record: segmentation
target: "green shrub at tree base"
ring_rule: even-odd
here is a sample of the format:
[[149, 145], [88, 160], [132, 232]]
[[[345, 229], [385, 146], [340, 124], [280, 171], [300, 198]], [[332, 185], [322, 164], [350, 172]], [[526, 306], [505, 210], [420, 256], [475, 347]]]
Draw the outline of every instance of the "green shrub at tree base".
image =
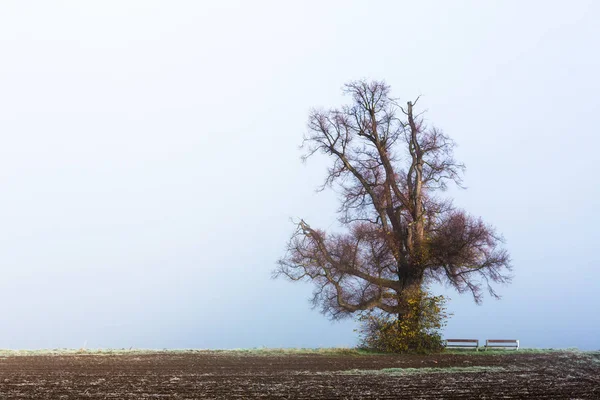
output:
[[390, 353], [429, 353], [440, 352], [444, 349], [441, 331], [445, 325], [449, 316], [446, 311], [446, 298], [442, 296], [432, 296], [422, 290], [407, 300], [407, 312], [400, 317], [393, 317], [388, 314], [370, 311], [363, 313], [357, 318], [361, 324], [359, 331], [360, 335], [360, 343], [359, 347], [374, 351]]

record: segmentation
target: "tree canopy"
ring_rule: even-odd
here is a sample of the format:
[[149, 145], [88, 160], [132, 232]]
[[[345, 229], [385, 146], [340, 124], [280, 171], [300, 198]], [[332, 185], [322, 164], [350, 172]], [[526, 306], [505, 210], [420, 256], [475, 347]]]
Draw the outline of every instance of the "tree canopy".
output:
[[344, 85], [344, 93], [352, 98], [351, 104], [327, 110], [312, 110], [309, 115], [308, 132], [304, 139], [304, 161], [317, 153], [325, 154], [331, 161], [323, 187], [336, 186], [340, 192], [339, 221], [345, 229], [340, 233], [330, 233], [312, 226], [305, 220], [298, 221], [284, 256], [279, 260], [276, 275], [286, 277], [293, 281], [308, 280], [314, 283], [313, 303], [333, 319], [343, 318], [359, 311], [377, 310], [402, 317], [408, 310], [408, 301], [412, 294], [431, 282], [438, 282], [451, 286], [460, 293], [470, 293], [477, 303], [481, 302], [483, 290], [498, 298], [493, 284], [509, 282], [511, 266], [508, 252], [504, 249], [502, 237], [488, 224], [453, 205], [452, 201], [441, 196], [449, 183], [460, 184], [464, 165], [454, 159], [455, 144], [443, 131], [426, 123], [422, 113], [416, 113], [417, 100], [402, 105], [390, 95], [390, 87], [382, 81], [355, 81]]

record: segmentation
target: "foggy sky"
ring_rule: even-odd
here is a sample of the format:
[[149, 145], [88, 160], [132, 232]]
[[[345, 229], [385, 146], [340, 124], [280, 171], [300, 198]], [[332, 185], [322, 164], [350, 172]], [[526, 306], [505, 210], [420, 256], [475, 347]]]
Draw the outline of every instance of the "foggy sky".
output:
[[334, 107], [349, 101], [339, 90], [345, 82], [357, 79], [386, 79], [395, 96], [406, 102], [422, 95], [419, 105], [427, 109], [426, 118], [458, 142], [457, 158], [466, 164], [465, 190], [450, 189], [456, 205], [482, 217], [504, 235], [514, 266], [514, 284], [498, 288], [503, 300], [486, 299], [477, 307], [469, 297], [447, 291], [453, 316], [445, 332], [447, 337], [518, 338], [524, 347], [559, 347], [600, 348], [598, 228], [600, 199], [597, 121], [600, 108], [599, 3], [592, 1], [415, 2], [411, 1], [194, 2], [190, 1], [11, 1], [0, 3], [0, 301], [1, 309], [0, 348], [129, 348], [209, 348], [353, 346], [357, 341], [352, 320], [333, 324], [309, 306], [311, 286], [270, 279], [293, 228], [289, 218], [302, 217], [315, 228], [336, 228], [336, 193], [314, 193], [324, 178], [328, 160], [321, 157], [302, 165], [299, 150], [310, 107]]

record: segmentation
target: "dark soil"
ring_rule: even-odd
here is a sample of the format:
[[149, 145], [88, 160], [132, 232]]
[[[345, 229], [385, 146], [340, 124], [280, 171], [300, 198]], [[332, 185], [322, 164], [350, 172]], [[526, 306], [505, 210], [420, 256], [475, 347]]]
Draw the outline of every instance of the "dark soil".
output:
[[[351, 355], [270, 355], [204, 351], [200, 352], [127, 353], [114, 355], [82, 354], [58, 355], [0, 356], [0, 399], [230, 399], [253, 398], [306, 399], [490, 399], [494, 398], [515, 399], [527, 398], [554, 399], [600, 399], [600, 360], [594, 354], [570, 352], [533, 353], [508, 352], [501, 355], [446, 354], [425, 356]], [[397, 368], [417, 368], [421, 370], [401, 370]], [[391, 371], [380, 371], [385, 368], [396, 368]]]

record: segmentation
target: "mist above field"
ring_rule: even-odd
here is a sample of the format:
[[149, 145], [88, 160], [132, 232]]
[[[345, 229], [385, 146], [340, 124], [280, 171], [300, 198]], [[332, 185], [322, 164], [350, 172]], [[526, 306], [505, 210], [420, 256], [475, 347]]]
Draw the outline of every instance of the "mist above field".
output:
[[600, 321], [597, 317], [600, 255], [595, 251], [600, 197], [596, 166], [598, 139], [594, 122], [600, 103], [600, 58], [596, 53], [600, 6], [593, 1], [484, 4], [473, 0], [457, 8], [445, 3], [385, 2], [219, 2], [111, 1], [94, 4], [72, 1], [55, 4], [10, 2], [0, 4], [0, 195], [0, 303], [2, 307], [1, 348], [111, 347], [172, 348], [305, 347], [355, 345], [354, 322], [331, 323], [308, 305], [311, 286], [269, 279], [293, 226], [289, 218], [303, 217], [316, 227], [336, 227], [336, 193], [313, 191], [322, 182], [328, 161], [322, 157], [302, 165], [299, 150], [310, 107], [334, 107], [349, 101], [341, 95], [341, 84], [353, 79], [385, 79], [403, 102], [421, 96], [420, 105], [428, 110], [427, 118], [460, 144], [455, 155], [466, 164], [465, 190], [450, 189], [456, 204], [492, 223], [504, 236], [513, 259], [515, 283], [499, 289], [503, 300], [486, 299], [477, 307], [469, 297], [450, 292], [452, 317], [446, 330], [447, 336], [520, 339], [523, 347], [559, 347], [600, 348]]

